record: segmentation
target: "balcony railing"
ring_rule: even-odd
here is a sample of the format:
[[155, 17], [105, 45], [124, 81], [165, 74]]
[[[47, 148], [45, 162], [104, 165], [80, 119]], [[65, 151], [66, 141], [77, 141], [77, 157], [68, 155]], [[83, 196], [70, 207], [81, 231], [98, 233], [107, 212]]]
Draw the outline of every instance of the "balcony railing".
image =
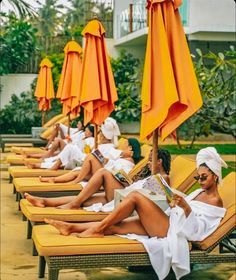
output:
[[[147, 27], [147, 18], [146, 1], [138, 1], [138, 3], [130, 4], [129, 3], [129, 8], [126, 9], [122, 11], [118, 17], [118, 21], [117, 28], [118, 26], [118, 31], [117, 33], [119, 38], [120, 38], [127, 35], [128, 34], [144, 28]], [[179, 9], [180, 14], [182, 19], [182, 22], [183, 26], [188, 26], [188, 0], [183, 0], [183, 2]]]

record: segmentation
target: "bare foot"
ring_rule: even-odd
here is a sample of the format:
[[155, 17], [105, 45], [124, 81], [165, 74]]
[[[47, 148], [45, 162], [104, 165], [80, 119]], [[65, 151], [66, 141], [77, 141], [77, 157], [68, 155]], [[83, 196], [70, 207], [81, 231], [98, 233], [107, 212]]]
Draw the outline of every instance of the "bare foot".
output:
[[40, 147], [40, 149], [44, 150], [48, 150], [48, 147]]
[[92, 226], [86, 230], [82, 232], [77, 234], [76, 236], [82, 238], [97, 238], [104, 237], [104, 233], [99, 231], [97, 226]]
[[43, 177], [39, 176], [40, 183], [41, 182], [45, 182], [54, 183], [55, 178], [53, 177], [48, 177], [50, 178], [46, 177]]
[[71, 234], [73, 232], [71, 231], [72, 225], [69, 223], [68, 223], [61, 221], [50, 219], [46, 219], [46, 218], [44, 219], [45, 223], [49, 224], [53, 226], [59, 231], [61, 235], [63, 235], [67, 236]]
[[56, 208], [61, 209], [79, 209], [80, 207], [80, 206], [73, 204], [75, 203], [69, 202], [71, 203], [64, 204], [56, 207]]
[[27, 198], [27, 202], [28, 201], [34, 206], [38, 207], [43, 208], [45, 207], [45, 203], [43, 198], [30, 195], [29, 193], [25, 193], [24, 196], [26, 200]]

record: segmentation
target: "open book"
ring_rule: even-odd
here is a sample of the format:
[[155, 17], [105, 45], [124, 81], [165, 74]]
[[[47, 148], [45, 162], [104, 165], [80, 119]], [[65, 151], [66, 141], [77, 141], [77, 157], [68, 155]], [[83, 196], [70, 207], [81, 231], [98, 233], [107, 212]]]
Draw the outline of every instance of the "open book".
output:
[[122, 170], [112, 170], [111, 172], [112, 174], [115, 178], [116, 179], [124, 186], [126, 187], [133, 183], [133, 182], [129, 176], [125, 171], [121, 169]]
[[92, 154], [98, 159], [100, 163], [104, 165], [105, 163], [105, 159], [101, 152], [97, 149], [96, 149], [90, 153]]
[[160, 174], [155, 174], [157, 175], [153, 175], [146, 180], [143, 186], [144, 189], [147, 189], [157, 194], [164, 195], [166, 196], [169, 201], [172, 201], [173, 195], [176, 194], [180, 195], [180, 196], [184, 197], [186, 196], [185, 194], [181, 192], [171, 188], [165, 180]]

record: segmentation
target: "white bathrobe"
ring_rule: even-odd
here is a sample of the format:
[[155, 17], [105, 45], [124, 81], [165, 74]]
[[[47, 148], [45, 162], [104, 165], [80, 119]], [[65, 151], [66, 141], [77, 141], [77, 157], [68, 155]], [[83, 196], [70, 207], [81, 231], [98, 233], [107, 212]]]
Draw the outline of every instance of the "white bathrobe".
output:
[[135, 239], [142, 242], [148, 253], [153, 267], [160, 280], [164, 279], [168, 274], [171, 267], [172, 267], [177, 279], [178, 279], [187, 274], [190, 273], [190, 255], [188, 241], [200, 241], [204, 239], [216, 230], [221, 220], [225, 215], [226, 209], [224, 208], [214, 206], [201, 202], [192, 200], [202, 191], [202, 189], [198, 189], [185, 198], [192, 209], [192, 211], [186, 219], [183, 209], [177, 206], [173, 208], [167, 208], [166, 213], [170, 218], [170, 224], [167, 236], [166, 238], [149, 237], [132, 234], [122, 235], [121, 236], [131, 239]]
[[87, 155], [84, 151], [85, 146], [87, 145], [91, 148], [89, 149], [92, 150], [94, 146], [94, 137], [89, 137], [84, 139], [83, 139], [75, 144], [67, 144], [66, 146], [58, 156], [58, 157], [61, 161], [63, 166], [65, 166], [66, 169], [72, 169], [76, 166], [77, 162], [80, 166], [81, 165]]
[[60, 159], [62, 163], [63, 167], [64, 165], [66, 169], [72, 169], [76, 166], [76, 162], [81, 164], [87, 155], [88, 154], [84, 153], [84, 149], [85, 145], [89, 145], [89, 146], [91, 150], [94, 146], [94, 137], [87, 137], [89, 138], [82, 139], [79, 141], [75, 141], [72, 143], [67, 144], [61, 152], [57, 155], [56, 156], [44, 159], [44, 162], [42, 162], [40, 167], [43, 168], [48, 169], [52, 167], [55, 163], [56, 160]]

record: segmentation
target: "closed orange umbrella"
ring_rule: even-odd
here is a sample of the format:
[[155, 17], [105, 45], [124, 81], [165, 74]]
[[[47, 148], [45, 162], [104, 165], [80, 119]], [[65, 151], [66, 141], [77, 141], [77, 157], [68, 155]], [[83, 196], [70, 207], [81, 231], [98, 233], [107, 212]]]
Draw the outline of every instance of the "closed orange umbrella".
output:
[[81, 105], [84, 109], [84, 124], [93, 123], [100, 126], [115, 108], [114, 102], [118, 100], [117, 92], [110, 62], [107, 52], [104, 39], [105, 31], [102, 25], [98, 20], [94, 19], [89, 22], [82, 32], [82, 35], [85, 37], [86, 41], [83, 58], [81, 81]]
[[52, 65], [51, 61], [47, 58], [45, 58], [41, 61], [40, 66], [40, 70], [38, 76], [35, 92], [35, 97], [37, 98], [39, 111], [42, 111], [42, 127], [44, 124], [44, 112], [50, 109], [51, 107], [51, 101], [54, 97], [54, 91], [52, 75], [51, 71]]
[[171, 1], [167, 0], [148, 0], [149, 26], [143, 79], [142, 90], [142, 112], [140, 138], [143, 139], [151, 135], [155, 131], [153, 139], [153, 144], [155, 151], [157, 148], [157, 135], [159, 129], [161, 138], [164, 139], [193, 114], [202, 106], [202, 100], [186, 39], [178, 9], [182, 1], [178, 0]]
[[76, 116], [79, 112], [80, 86], [80, 82], [82, 63], [80, 56], [82, 52], [82, 49], [79, 44], [75, 41], [71, 41], [66, 44], [64, 49], [65, 55], [63, 66], [60, 78], [56, 97], [60, 100], [63, 106], [62, 113], [67, 116], [71, 111]]

